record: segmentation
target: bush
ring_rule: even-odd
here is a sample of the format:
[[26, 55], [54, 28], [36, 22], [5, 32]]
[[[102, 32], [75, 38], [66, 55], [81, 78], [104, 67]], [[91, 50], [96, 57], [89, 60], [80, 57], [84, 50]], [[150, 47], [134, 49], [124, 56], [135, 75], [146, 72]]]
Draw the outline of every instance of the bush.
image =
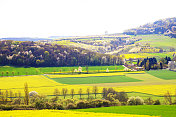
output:
[[45, 105], [45, 109], [52, 109], [52, 105], [50, 103], [46, 102]]
[[103, 100], [103, 106], [105, 107], [109, 107], [111, 104], [112, 103], [108, 100]]
[[78, 102], [77, 103], [77, 108], [79, 109], [88, 108], [89, 103], [86, 101], [80, 101]]
[[30, 109], [35, 109], [34, 106], [30, 105], [11, 105], [14, 106], [14, 110], [30, 110], [28, 109], [32, 110]]
[[119, 100], [117, 99], [111, 102], [111, 106], [120, 106], [121, 104]]
[[66, 107], [66, 109], [75, 109], [76, 107], [76, 105], [72, 103], [69, 103]]
[[10, 105], [0, 105], [0, 109], [3, 110], [13, 110], [14, 108], [14, 106]]
[[46, 107], [45, 106], [45, 102], [43, 101], [36, 101], [34, 105], [36, 109], [45, 109]]
[[97, 107], [102, 107], [103, 105], [103, 101], [99, 99], [95, 99], [89, 102], [89, 106], [88, 107], [96, 108]]
[[20, 105], [21, 103], [21, 99], [20, 98], [16, 98], [16, 100], [15, 98], [11, 104], [14, 105], [18, 105], [16, 104]]
[[141, 97], [137, 96], [135, 100], [136, 100], [136, 105], [143, 105], [144, 103], [144, 101]]
[[62, 104], [54, 103], [52, 105], [52, 109], [64, 110], [64, 108]]
[[127, 102], [128, 105], [143, 105], [144, 103], [144, 101], [141, 97], [137, 96], [136, 98], [132, 96], [132, 97], [129, 98]]
[[135, 96], [134, 98], [133, 96], [129, 98], [127, 102], [128, 105], [136, 105]]
[[112, 102], [112, 101], [116, 101], [115, 100], [116, 95], [112, 93], [110, 93], [108, 94], [106, 99]]
[[149, 105], [153, 105], [154, 101], [150, 98], [148, 98], [144, 101], [145, 103], [145, 104]]
[[75, 103], [76, 100], [72, 99], [65, 99], [61, 101], [61, 105], [62, 104], [65, 106], [69, 104], [70, 103]]
[[159, 100], [155, 100], [153, 104], [154, 105], [161, 105], [160, 101]]

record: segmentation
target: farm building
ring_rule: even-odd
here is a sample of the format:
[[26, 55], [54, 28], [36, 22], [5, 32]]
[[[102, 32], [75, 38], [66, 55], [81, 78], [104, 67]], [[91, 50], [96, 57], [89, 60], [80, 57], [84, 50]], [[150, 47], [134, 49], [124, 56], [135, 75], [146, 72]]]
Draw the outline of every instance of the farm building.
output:
[[176, 62], [174, 61], [170, 61], [169, 60], [168, 65], [169, 70], [173, 70], [176, 71]]

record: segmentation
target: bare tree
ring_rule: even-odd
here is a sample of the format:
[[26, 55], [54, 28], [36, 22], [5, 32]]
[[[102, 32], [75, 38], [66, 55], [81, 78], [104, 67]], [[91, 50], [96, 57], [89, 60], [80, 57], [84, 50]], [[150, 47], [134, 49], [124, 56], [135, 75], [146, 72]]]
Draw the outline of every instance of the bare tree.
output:
[[74, 89], [71, 89], [71, 92], [72, 100], [75, 93]]
[[24, 103], [27, 105], [29, 104], [29, 97], [28, 84], [26, 82], [24, 85], [24, 91], [25, 95], [24, 99]]
[[95, 94], [95, 98], [96, 100], [96, 96], [98, 92], [98, 90], [97, 86], [95, 86], [94, 85], [93, 90], [92, 92]]
[[13, 93], [10, 89], [10, 98], [12, 102], [13, 100]]
[[62, 93], [64, 97], [64, 100], [66, 96], [68, 91], [67, 88], [62, 88]]
[[6, 89], [5, 96], [5, 100], [7, 103], [8, 97], [9, 95], [7, 90]]
[[54, 94], [58, 99], [58, 97], [60, 93], [58, 89], [57, 88], [54, 90]]
[[80, 88], [78, 92], [79, 96], [80, 94], [80, 98], [81, 100], [82, 92], [82, 88]]

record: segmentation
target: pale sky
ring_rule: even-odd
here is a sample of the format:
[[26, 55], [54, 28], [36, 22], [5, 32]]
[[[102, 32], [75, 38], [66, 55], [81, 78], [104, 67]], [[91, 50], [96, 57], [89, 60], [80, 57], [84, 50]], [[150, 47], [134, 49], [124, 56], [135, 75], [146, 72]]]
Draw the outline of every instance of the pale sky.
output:
[[176, 11], [175, 7], [176, 3], [176, 0], [0, 0], [0, 37], [38, 37], [61, 36], [73, 36], [96, 35], [100, 35], [105, 33], [107, 30], [109, 34], [116, 33], [120, 33], [127, 29], [137, 27], [146, 23], [152, 22], [163, 18], [176, 17]]

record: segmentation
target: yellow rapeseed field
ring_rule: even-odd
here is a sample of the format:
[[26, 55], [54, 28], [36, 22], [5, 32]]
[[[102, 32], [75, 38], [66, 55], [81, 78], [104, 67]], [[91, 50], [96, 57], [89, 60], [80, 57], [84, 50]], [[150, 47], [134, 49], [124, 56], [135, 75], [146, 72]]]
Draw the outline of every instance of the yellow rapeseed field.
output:
[[143, 56], [136, 54], [123, 54], [126, 59], [133, 58], [145, 58], [147, 56]]
[[[8, 92], [10, 90], [14, 93], [22, 92], [21, 93], [23, 97], [24, 93], [24, 83], [28, 82], [29, 91], [35, 91], [39, 93], [41, 95], [53, 95], [54, 90], [57, 88], [61, 92], [63, 88], [67, 88], [68, 89], [68, 93], [69, 95], [72, 88], [73, 90], [74, 88], [76, 95], [81, 87], [84, 94], [85, 94], [88, 88], [90, 89], [90, 93], [92, 93], [93, 86], [77, 85], [70, 85], [58, 83], [44, 76], [40, 75], [36, 76], [27, 76], [9, 77], [0, 77], [0, 90], [1, 88], [4, 92], [7, 88]], [[168, 91], [173, 95], [175, 94], [176, 86], [176, 85], [152, 85], [134, 86], [122, 86], [114, 87], [112, 82], [112, 86], [115, 90], [119, 91], [132, 92], [138, 92], [156, 95], [163, 95]], [[99, 76], [102, 75], [102, 76], [109, 75], [116, 75], [119, 73], [100, 73]], [[98, 87], [98, 93], [102, 93], [103, 85], [100, 87]], [[83, 76], [84, 74], [81, 75], [82, 78]], [[85, 74], [85, 75], [89, 75], [89, 74]], [[97, 75], [98, 74], [94, 74], [95, 75], [93, 76]], [[58, 75], [54, 75], [52, 76], [56, 76]], [[90, 75], [94, 75], [92, 74], [90, 74]], [[119, 74], [121, 74], [120, 72]], [[71, 74], [70, 76], [72, 76]], [[87, 76], [84, 76], [85, 77]]]
[[0, 117], [152, 117], [148, 115], [141, 115], [125, 114], [120, 114], [106, 113], [102, 113], [86, 112], [81, 112], [65, 110], [15, 110], [11, 111], [0, 111]]
[[33, 76], [25, 76], [9, 77], [0, 77], [0, 89], [12, 89], [16, 88], [21, 89], [19, 88], [24, 88], [24, 83], [27, 82], [29, 87], [44, 87], [51, 86], [62, 85], [64, 84], [60, 84], [55, 82], [54, 81], [47, 78], [41, 75], [37, 75]]
[[166, 91], [169, 91], [171, 95], [175, 95], [176, 91], [176, 85], [146, 85], [144, 86], [128, 86], [114, 87], [114, 89], [118, 91], [133, 92], [138, 92], [150, 94], [157, 95], [164, 95], [168, 92]]

